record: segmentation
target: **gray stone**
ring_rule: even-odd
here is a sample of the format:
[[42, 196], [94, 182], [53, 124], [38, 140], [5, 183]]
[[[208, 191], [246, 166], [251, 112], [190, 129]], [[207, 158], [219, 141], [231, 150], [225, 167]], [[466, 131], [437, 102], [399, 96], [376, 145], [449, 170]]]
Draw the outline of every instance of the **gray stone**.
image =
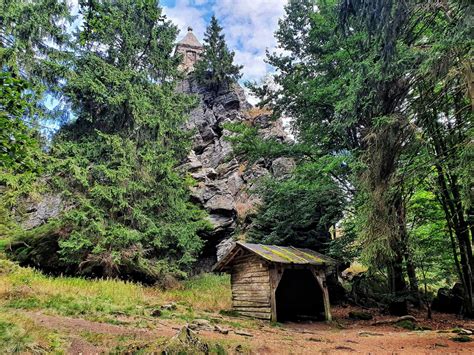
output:
[[212, 211], [234, 211], [235, 209], [235, 203], [232, 195], [230, 194], [216, 194], [210, 199], [206, 202], [204, 206], [207, 210]]
[[216, 173], [215, 169], [209, 168], [205, 168], [191, 174], [192, 177], [197, 180], [201, 181], [212, 180], [216, 178], [217, 176], [217, 171]]
[[28, 201], [25, 203], [26, 207], [26, 216], [23, 216], [23, 221], [21, 221], [21, 226], [27, 230], [32, 229], [36, 227], [46, 223], [49, 219], [54, 218], [59, 216], [61, 212], [65, 209], [64, 202], [60, 195], [54, 195], [48, 194], [40, 197], [39, 201]]
[[214, 329], [215, 331], [220, 333], [226, 335], [229, 333], [229, 330], [224, 328], [219, 327], [221, 326], [215, 325], [214, 324]]
[[208, 218], [209, 222], [213, 225], [215, 231], [220, 231], [224, 229], [228, 229], [231, 233], [232, 232], [234, 228], [232, 228], [232, 227], [234, 223], [234, 218], [231, 216], [226, 216], [218, 214], [209, 214]]
[[277, 178], [285, 177], [293, 171], [296, 165], [294, 159], [283, 157], [282, 157], [275, 159], [272, 163], [271, 168], [273, 175]]
[[177, 308], [176, 304], [174, 303], [169, 303], [171, 304], [166, 304], [161, 306], [161, 309], [166, 310], [176, 310]]
[[188, 156], [188, 163], [186, 164], [187, 170], [192, 171], [193, 171], [202, 167], [202, 163], [198, 160], [194, 151], [191, 151], [189, 155]]
[[214, 328], [211, 324], [210, 321], [203, 319], [194, 319], [191, 324], [188, 325], [189, 328], [193, 330], [204, 330], [209, 331], [214, 330]]
[[240, 107], [240, 101], [239, 97], [236, 93], [231, 91], [223, 95], [217, 97], [214, 101], [214, 106], [222, 105], [225, 110], [238, 110]]
[[232, 238], [228, 238], [223, 240], [216, 246], [217, 252], [217, 259], [218, 261], [223, 258], [222, 257], [226, 255], [228, 251], [232, 248], [235, 243], [234, 239]]
[[240, 175], [239, 171], [234, 171], [227, 179], [227, 183], [228, 189], [233, 196], [236, 196], [242, 189], [244, 185], [244, 182]]
[[[232, 144], [227, 139], [234, 134], [223, 127], [227, 122], [242, 122], [250, 120], [247, 110], [252, 107], [246, 100], [244, 91], [238, 84], [232, 85], [230, 89], [222, 90], [217, 94], [199, 85], [191, 77], [178, 87], [181, 92], [196, 94], [200, 99], [198, 106], [191, 113], [185, 128], [194, 132], [192, 151], [182, 166], [199, 183], [191, 188], [191, 195], [208, 213], [208, 219], [213, 227], [212, 231], [206, 233], [208, 250], [215, 246], [220, 254], [217, 242], [230, 239], [239, 223], [242, 231], [246, 229], [245, 223], [251, 223], [251, 219], [245, 217], [254, 210], [254, 206], [261, 201], [257, 197], [249, 192], [254, 191], [261, 177], [272, 173], [276, 175], [283, 175], [289, 173], [291, 163], [284, 161], [279, 161], [272, 165], [271, 161], [261, 160], [247, 168], [246, 162], [239, 157], [234, 156]], [[260, 128], [262, 137], [275, 137], [279, 140], [285, 140], [281, 122], [271, 120], [269, 115], [262, 115], [255, 119], [256, 126]]]

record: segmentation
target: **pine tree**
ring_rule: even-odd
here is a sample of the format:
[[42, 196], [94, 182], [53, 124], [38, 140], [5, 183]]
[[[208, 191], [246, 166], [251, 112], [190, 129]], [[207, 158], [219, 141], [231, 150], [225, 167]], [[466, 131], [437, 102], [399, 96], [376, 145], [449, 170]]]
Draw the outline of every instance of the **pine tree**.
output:
[[237, 81], [241, 76], [240, 70], [242, 69], [242, 66], [233, 64], [235, 52], [229, 50], [226, 43], [224, 34], [221, 34], [223, 28], [219, 24], [215, 16], [212, 16], [211, 21], [206, 31], [204, 41], [204, 49], [202, 57], [198, 62], [195, 67], [194, 75], [201, 84], [216, 92], [220, 89], [228, 87], [232, 83]]

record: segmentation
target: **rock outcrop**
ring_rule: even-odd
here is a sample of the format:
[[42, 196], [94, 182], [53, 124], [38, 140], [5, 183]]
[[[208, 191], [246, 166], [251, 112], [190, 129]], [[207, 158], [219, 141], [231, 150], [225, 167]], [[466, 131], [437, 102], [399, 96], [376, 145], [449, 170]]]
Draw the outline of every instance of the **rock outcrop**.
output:
[[247, 101], [243, 89], [237, 84], [230, 89], [215, 94], [200, 87], [192, 79], [183, 82], [180, 88], [182, 92], [197, 94], [200, 99], [200, 103], [191, 113], [186, 128], [195, 131], [193, 142], [193, 148], [183, 166], [198, 183], [192, 189], [192, 196], [195, 201], [204, 207], [208, 214], [213, 230], [205, 235], [206, 245], [204, 252], [204, 257], [209, 259], [208, 264], [214, 263], [217, 255], [221, 256], [231, 244], [230, 239], [237, 228], [244, 229], [250, 222], [247, 218], [255, 208], [258, 203], [258, 197], [249, 193], [253, 187], [258, 178], [270, 174], [283, 177], [293, 169], [294, 163], [291, 159], [283, 158], [276, 159], [272, 162], [262, 159], [248, 167], [245, 162], [234, 155], [232, 144], [227, 139], [232, 133], [225, 129], [225, 124], [239, 122], [250, 121], [259, 128], [263, 138], [272, 137], [282, 141], [289, 139], [280, 121], [272, 121], [267, 113], [253, 114], [249, 111], [253, 108]]
[[17, 221], [26, 230], [30, 230], [46, 223], [51, 219], [58, 217], [60, 213], [67, 209], [63, 199], [60, 194], [44, 194], [39, 200], [27, 199], [21, 202], [24, 211], [21, 213], [16, 213]]
[[[179, 88], [181, 92], [198, 95], [200, 103], [191, 113], [185, 128], [194, 132], [193, 147], [186, 160], [180, 168], [189, 173], [197, 182], [191, 191], [192, 199], [207, 211], [212, 230], [202, 236], [206, 241], [202, 258], [195, 271], [208, 270], [232, 245], [237, 228], [242, 233], [251, 223], [251, 216], [259, 202], [258, 197], [251, 192], [259, 178], [271, 174], [278, 178], [286, 176], [294, 167], [294, 162], [287, 158], [278, 158], [273, 161], [264, 159], [260, 159], [251, 166], [247, 166], [247, 162], [235, 156], [232, 145], [226, 138], [234, 134], [225, 128], [225, 123], [250, 122], [257, 127], [263, 138], [272, 137], [281, 141], [290, 139], [284, 129], [281, 121], [272, 121], [268, 113], [256, 111], [247, 101], [243, 89], [238, 85], [216, 94], [200, 87], [191, 79], [182, 82]], [[18, 216], [18, 221], [26, 229], [32, 229], [46, 223], [49, 219], [57, 217], [69, 207], [60, 195], [47, 194], [36, 200], [24, 201], [25, 211]]]

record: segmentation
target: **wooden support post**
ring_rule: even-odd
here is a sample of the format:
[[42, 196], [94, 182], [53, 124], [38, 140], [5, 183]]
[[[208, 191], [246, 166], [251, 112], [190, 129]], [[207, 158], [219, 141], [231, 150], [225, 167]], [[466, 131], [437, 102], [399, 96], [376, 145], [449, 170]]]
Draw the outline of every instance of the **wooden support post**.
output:
[[270, 292], [271, 314], [271, 321], [276, 322], [277, 320], [277, 312], [276, 295], [276, 291], [283, 274], [284, 270], [284, 269], [273, 266], [275, 267], [270, 268], [269, 272], [270, 274]]
[[330, 304], [329, 295], [326, 283], [326, 277], [324, 271], [325, 270], [315, 270], [313, 267], [311, 270], [319, 285], [322, 291], [323, 297], [324, 309], [326, 321], [331, 321], [332, 319], [330, 307]]

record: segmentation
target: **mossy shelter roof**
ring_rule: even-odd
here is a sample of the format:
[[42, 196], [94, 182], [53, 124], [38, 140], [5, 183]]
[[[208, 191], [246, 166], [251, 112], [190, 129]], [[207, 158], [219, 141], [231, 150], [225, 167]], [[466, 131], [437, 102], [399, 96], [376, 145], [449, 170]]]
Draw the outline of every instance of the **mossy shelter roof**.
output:
[[335, 265], [336, 261], [329, 257], [309, 249], [304, 248], [286, 247], [274, 245], [252, 244], [253, 243], [236, 242], [235, 244], [219, 262], [214, 265], [213, 270], [216, 271], [224, 271], [229, 267], [239, 250], [243, 249], [255, 254], [266, 261], [272, 263], [302, 265], [325, 266]]

